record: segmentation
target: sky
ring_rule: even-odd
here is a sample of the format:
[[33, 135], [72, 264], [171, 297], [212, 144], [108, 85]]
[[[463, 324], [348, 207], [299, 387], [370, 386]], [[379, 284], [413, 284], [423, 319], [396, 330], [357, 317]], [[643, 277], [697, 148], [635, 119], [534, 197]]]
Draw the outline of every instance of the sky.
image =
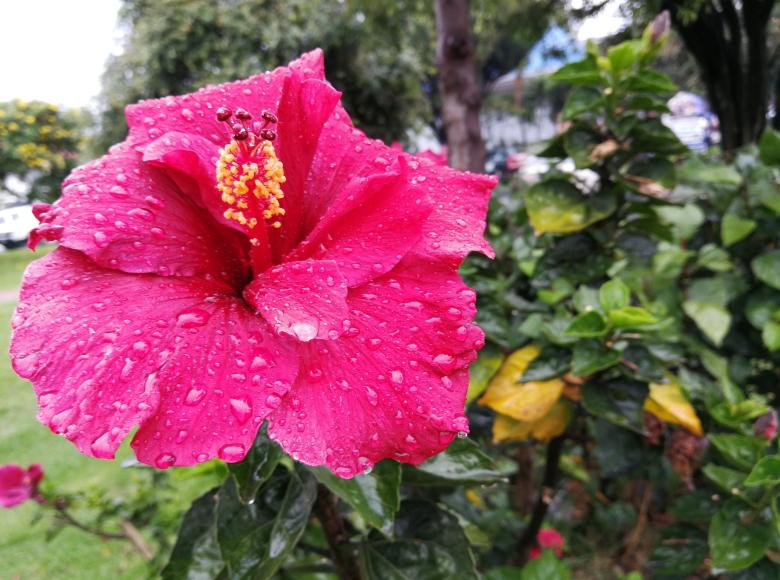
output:
[[100, 92], [100, 78], [109, 54], [118, 52], [120, 35], [116, 23], [120, 0], [0, 0], [0, 102], [17, 98], [28, 100], [41, 100], [68, 107], [86, 106]]
[[[0, 0], [0, 102], [16, 98], [27, 100], [41, 100], [67, 107], [87, 106], [100, 91], [100, 79], [109, 55], [120, 51], [121, 34], [117, 27], [117, 15], [121, 0]], [[599, 16], [586, 20], [575, 34], [579, 41], [601, 37], [619, 30], [622, 20], [617, 13], [620, 0], [611, 0]], [[582, 0], [571, 0], [574, 6]]]

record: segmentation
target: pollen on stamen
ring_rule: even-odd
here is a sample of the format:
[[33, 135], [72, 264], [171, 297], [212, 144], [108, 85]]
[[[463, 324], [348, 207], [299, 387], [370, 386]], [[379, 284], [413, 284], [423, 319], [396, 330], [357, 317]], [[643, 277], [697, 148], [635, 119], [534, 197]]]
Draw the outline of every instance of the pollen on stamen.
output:
[[[224, 217], [252, 230], [264, 219], [271, 228], [279, 229], [283, 223], [278, 219], [286, 214], [280, 202], [285, 197], [281, 187], [286, 181], [283, 164], [278, 158], [273, 143], [277, 133], [268, 126], [277, 123], [276, 115], [264, 110], [261, 115], [264, 123], [255, 122], [251, 130], [244, 123], [252, 119], [252, 115], [240, 107], [234, 114], [227, 107], [220, 107], [217, 111], [217, 119], [229, 126], [232, 137], [229, 143], [220, 150], [216, 166], [216, 181], [222, 202], [229, 206], [224, 211]], [[249, 242], [258, 246], [258, 238], [252, 237]]]

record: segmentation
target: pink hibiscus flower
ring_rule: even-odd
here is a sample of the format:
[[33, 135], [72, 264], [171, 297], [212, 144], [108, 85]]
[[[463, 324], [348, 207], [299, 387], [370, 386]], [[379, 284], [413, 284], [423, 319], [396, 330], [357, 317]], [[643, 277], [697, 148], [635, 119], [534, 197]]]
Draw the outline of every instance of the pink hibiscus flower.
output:
[[456, 269], [469, 251], [491, 252], [482, 234], [493, 177], [463, 173], [395, 151], [355, 129], [339, 102], [340, 95], [324, 80], [322, 51], [313, 51], [288, 66], [245, 80], [206, 88], [189, 95], [142, 102], [127, 108], [129, 137], [103, 157], [76, 170], [65, 180], [62, 198], [52, 206], [36, 207], [40, 223], [30, 241], [59, 240], [59, 249], [27, 268], [14, 321], [11, 351], [15, 372], [35, 384], [41, 421], [89, 455], [109, 459], [132, 428], [139, 426], [131, 444], [140, 461], [160, 467], [192, 465], [216, 456], [233, 463], [242, 459], [266, 418], [270, 435], [294, 458], [310, 465], [326, 465], [341, 477], [350, 477], [386, 457], [415, 464], [446, 448], [456, 434], [469, 428], [463, 412], [469, 363], [483, 344], [483, 332], [473, 324], [475, 293], [462, 283]]
[[20, 466], [15, 464], [8, 464], [0, 466], [0, 506], [6, 508], [10, 508], [22, 503], [30, 499], [38, 501], [42, 499], [38, 493], [38, 485], [42, 479], [44, 474], [41, 465], [37, 464], [30, 465], [26, 470]]
[[540, 530], [537, 534], [537, 545], [532, 547], [529, 552], [529, 559], [536, 559], [540, 557], [543, 549], [552, 549], [556, 556], [560, 558], [563, 554], [564, 544], [565, 544], [563, 536], [559, 532], [553, 528], [546, 528]]

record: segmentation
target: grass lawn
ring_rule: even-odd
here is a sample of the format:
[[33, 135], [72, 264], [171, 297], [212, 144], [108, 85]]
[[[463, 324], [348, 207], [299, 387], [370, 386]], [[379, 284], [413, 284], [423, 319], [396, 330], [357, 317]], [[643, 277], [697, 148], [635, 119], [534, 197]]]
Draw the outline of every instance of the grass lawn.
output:
[[[120, 466], [120, 460], [132, 456], [126, 443], [118, 461], [102, 461], [83, 456], [65, 439], [53, 434], [36, 420], [36, 403], [30, 384], [18, 378], [12, 371], [8, 355], [8, 343], [14, 302], [0, 300], [0, 464], [17, 463], [25, 466], [31, 463], [42, 463], [48, 480], [56, 489], [68, 493], [97, 487], [119, 496], [128, 483], [131, 474]], [[0, 578], [21, 580], [51, 578], [64, 579], [141, 578], [146, 576], [146, 567], [138, 554], [124, 541], [105, 541], [71, 528], [66, 529], [47, 543], [45, 536], [51, 522], [48, 513], [36, 522], [34, 516], [44, 511], [35, 503], [27, 502], [13, 509], [0, 509]], [[0, 299], [3, 292], [17, 288], [26, 263], [52, 249], [46, 248], [33, 254], [24, 248], [0, 254]], [[207, 481], [182, 486], [183, 506], [213, 482]]]

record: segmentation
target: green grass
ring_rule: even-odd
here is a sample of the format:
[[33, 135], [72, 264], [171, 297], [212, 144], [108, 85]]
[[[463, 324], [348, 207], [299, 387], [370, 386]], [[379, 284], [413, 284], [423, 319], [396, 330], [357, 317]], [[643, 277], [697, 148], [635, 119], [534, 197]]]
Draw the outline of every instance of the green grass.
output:
[[[70, 494], [100, 490], [114, 497], [139, 491], [135, 470], [122, 469], [120, 462], [133, 456], [126, 441], [116, 461], [103, 461], [83, 456], [65, 439], [53, 434], [36, 420], [37, 407], [31, 385], [15, 375], [11, 368], [8, 352], [10, 321], [15, 305], [8, 291], [17, 288], [26, 265], [32, 260], [53, 250], [51, 246], [34, 253], [21, 249], [0, 253], [0, 464], [17, 463], [26, 466], [32, 463], [41, 463], [45, 471], [45, 485], [59, 493]], [[72, 528], [67, 528], [47, 542], [46, 536], [53, 520], [48, 510], [30, 501], [11, 509], [0, 509], [0, 578], [24, 579], [73, 578], [105, 579], [142, 578], [148, 575], [147, 565], [128, 543], [120, 541], [106, 541]], [[170, 470], [174, 491], [160, 496], [169, 519], [175, 523], [189, 502], [219, 481], [224, 470], [218, 464], [204, 474], [192, 469]], [[88, 521], [96, 514], [74, 511], [77, 517]], [[156, 489], [149, 488], [145, 493], [159, 493]]]
[[42, 257], [54, 249], [55, 245], [41, 245], [34, 253], [26, 248], [19, 248], [0, 253], [0, 291], [14, 289], [18, 286], [25, 268], [29, 262], [38, 257]]

